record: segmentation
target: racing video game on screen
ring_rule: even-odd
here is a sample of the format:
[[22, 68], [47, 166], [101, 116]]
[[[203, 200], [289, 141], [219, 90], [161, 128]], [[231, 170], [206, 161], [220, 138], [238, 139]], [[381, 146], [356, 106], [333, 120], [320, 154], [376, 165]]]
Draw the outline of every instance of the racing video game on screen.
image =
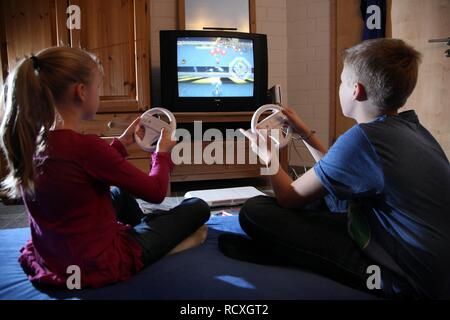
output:
[[177, 39], [178, 92], [180, 97], [252, 97], [254, 89], [254, 68], [253, 41], [248, 39], [228, 38], [191, 37]]

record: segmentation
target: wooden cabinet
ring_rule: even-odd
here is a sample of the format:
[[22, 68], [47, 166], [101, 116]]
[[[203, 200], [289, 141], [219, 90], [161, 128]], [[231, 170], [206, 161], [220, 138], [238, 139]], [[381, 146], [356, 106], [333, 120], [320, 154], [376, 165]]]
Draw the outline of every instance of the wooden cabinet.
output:
[[[32, 53], [36, 53], [45, 48], [57, 45], [64, 38], [60, 38], [62, 32], [58, 26], [57, 20], [59, 5], [62, 1], [52, 0], [24, 0], [20, 1], [8, 0], [2, 0], [0, 3], [0, 59], [2, 70], [0, 77], [0, 84], [3, 84], [10, 70], [12, 70], [24, 56]], [[5, 161], [0, 158], [0, 181], [6, 174]]]
[[[13, 69], [21, 59], [48, 47], [55, 46], [63, 46], [80, 47], [97, 55], [102, 62], [104, 73], [100, 99], [100, 107], [95, 119], [82, 123], [82, 131], [86, 133], [94, 133], [104, 137], [118, 136], [123, 130], [124, 126], [110, 126], [118, 121], [128, 124], [143, 112], [150, 107], [150, 67], [149, 46], [150, 40], [149, 7], [148, 0], [19, 0], [1, 0], [0, 5], [0, 60], [3, 72], [0, 84], [4, 81], [9, 71]], [[81, 12], [81, 29], [69, 29], [66, 24], [69, 16], [66, 12], [69, 5], [78, 5]], [[148, 159], [148, 155], [136, 149], [130, 151], [132, 162], [139, 164], [144, 156]], [[6, 176], [3, 168], [0, 178]]]
[[81, 29], [70, 30], [70, 45], [74, 47], [81, 47], [97, 55], [101, 60], [104, 71], [104, 77], [101, 89], [101, 102], [99, 112], [134, 112], [146, 110], [150, 107], [149, 43], [150, 38], [148, 5], [146, 0], [71, 0], [70, 4], [79, 6], [81, 10]]
[[7, 0], [0, 1], [0, 30], [2, 46], [1, 45], [2, 66], [4, 73], [12, 70], [25, 55], [29, 55], [48, 47], [55, 46], [68, 38], [62, 36], [63, 32], [59, 28], [57, 21], [57, 11], [63, 9], [57, 6], [62, 2], [55, 0], [25, 0], [21, 1]]
[[[2, 61], [4, 70], [11, 70], [25, 56], [51, 46], [65, 46], [80, 47], [97, 55], [101, 60], [105, 73], [101, 90], [101, 96], [100, 113], [115, 112], [137, 112], [150, 108], [149, 41], [150, 37], [148, 5], [148, 0], [72, 0], [68, 1], [54, 0], [2, 0], [0, 4], [1, 8], [0, 26], [2, 35]], [[68, 30], [66, 23], [68, 16], [66, 12], [68, 5], [79, 5], [81, 12], [81, 29]]]
[[[231, 147], [233, 149], [235, 163], [228, 165], [225, 159], [227, 151], [225, 141], [223, 153], [223, 163], [217, 164], [205, 164], [203, 160], [201, 164], [182, 164], [175, 167], [170, 178], [172, 182], [180, 182], [191, 181], [208, 180], [231, 179], [260, 177], [261, 164], [249, 160], [250, 147], [247, 139], [245, 139], [245, 162], [242, 164], [237, 164], [236, 157], [238, 145], [235, 140]], [[191, 124], [195, 121], [202, 121], [202, 124], [212, 124], [212, 128], [216, 124], [222, 124], [245, 123], [249, 124], [253, 114], [252, 112], [212, 112], [208, 113], [195, 112], [191, 113], [174, 113], [179, 128], [185, 124]], [[287, 171], [288, 165], [288, 157], [287, 148], [283, 148], [280, 152], [280, 166]], [[202, 150], [212, 142], [202, 141]], [[193, 136], [191, 143], [195, 143]]]
[[432, 134], [442, 147], [448, 158], [450, 158], [450, 92], [449, 88], [450, 78], [450, 59], [445, 56], [444, 51], [450, 48], [445, 42], [433, 43], [427, 42], [431, 39], [450, 37], [450, 1], [423, 1], [389, 0], [391, 7], [390, 21], [392, 37], [403, 39], [422, 53], [422, 62], [420, 66], [417, 86], [404, 108], [399, 111], [414, 109], [417, 113], [421, 122]]
[[[116, 137], [123, 133], [123, 132], [141, 113], [98, 113], [93, 120], [84, 122], [81, 127], [81, 133], [86, 134], [96, 134], [103, 138], [107, 139], [107, 141], [111, 141], [112, 137]], [[141, 170], [148, 171], [148, 167], [149, 153], [143, 151], [135, 144], [126, 151], [128, 151], [130, 160], [138, 160], [147, 159], [147, 164], [144, 166], [138, 166]]]

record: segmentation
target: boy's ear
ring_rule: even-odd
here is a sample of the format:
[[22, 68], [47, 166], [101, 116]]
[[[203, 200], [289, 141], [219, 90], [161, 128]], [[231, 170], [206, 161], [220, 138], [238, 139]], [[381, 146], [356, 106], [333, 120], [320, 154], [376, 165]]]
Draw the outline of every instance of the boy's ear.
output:
[[353, 100], [360, 101], [360, 102], [363, 101], [367, 100], [367, 96], [366, 91], [364, 87], [361, 83], [355, 83], [354, 85], [353, 96]]

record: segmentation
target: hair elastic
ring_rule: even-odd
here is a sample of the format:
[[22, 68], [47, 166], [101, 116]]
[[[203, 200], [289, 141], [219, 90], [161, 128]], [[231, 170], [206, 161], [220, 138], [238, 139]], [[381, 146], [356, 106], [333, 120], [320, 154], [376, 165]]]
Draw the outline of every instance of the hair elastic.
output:
[[39, 72], [40, 70], [40, 65], [39, 60], [36, 56], [32, 55], [34, 56], [31, 56], [31, 61], [32, 59], [33, 66], [36, 72]]

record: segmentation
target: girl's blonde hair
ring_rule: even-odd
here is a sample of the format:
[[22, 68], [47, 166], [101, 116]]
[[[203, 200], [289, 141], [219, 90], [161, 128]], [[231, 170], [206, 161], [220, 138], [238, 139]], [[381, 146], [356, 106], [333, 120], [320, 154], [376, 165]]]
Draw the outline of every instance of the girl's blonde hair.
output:
[[48, 132], [55, 127], [57, 113], [55, 102], [62, 100], [70, 85], [78, 83], [90, 84], [93, 72], [96, 68], [101, 71], [101, 66], [97, 58], [91, 54], [81, 49], [64, 47], [54, 47], [43, 50], [34, 56], [23, 59], [8, 77], [1, 93], [0, 106], [0, 145], [7, 161], [8, 174], [1, 184], [3, 190], [12, 198], [20, 198], [22, 188], [23, 192], [33, 194], [37, 175], [35, 157], [41, 153], [46, 147]]

